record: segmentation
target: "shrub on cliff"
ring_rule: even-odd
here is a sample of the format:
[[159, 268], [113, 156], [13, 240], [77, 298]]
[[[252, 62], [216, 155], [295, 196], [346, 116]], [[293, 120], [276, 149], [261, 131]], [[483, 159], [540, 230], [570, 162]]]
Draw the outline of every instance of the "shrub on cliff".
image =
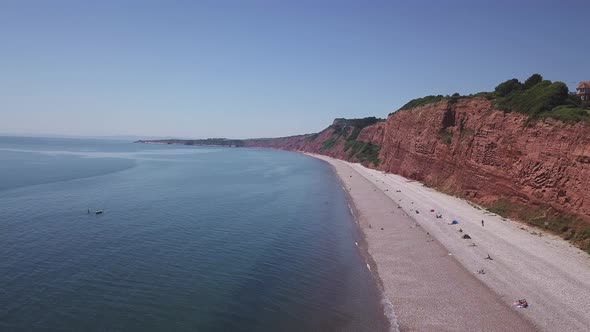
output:
[[495, 90], [496, 96], [500, 97], [504, 97], [514, 92], [519, 91], [523, 89], [523, 85], [520, 83], [518, 79], [514, 78], [506, 81], [496, 86]]
[[331, 126], [334, 135], [339, 135], [343, 134], [348, 135], [348, 139], [356, 139], [361, 130], [366, 127], [385, 120], [374, 117], [368, 117], [355, 119], [351, 119], [337, 118]]
[[537, 84], [543, 81], [543, 77], [539, 74], [533, 74], [525, 81], [524, 86], [523, 86], [525, 90], [527, 90], [531, 88]]
[[344, 151], [348, 151], [348, 159], [355, 159], [361, 162], [369, 162], [377, 166], [380, 164], [379, 156], [380, 146], [370, 143], [359, 141], [348, 140], [345, 146]]
[[446, 97], [442, 95], [438, 95], [436, 96], [432, 95], [424, 97], [413, 99], [400, 108], [400, 110], [403, 110], [415, 108], [421, 106], [438, 102], [444, 100]]
[[[542, 81], [529, 89], [522, 91], [518, 88], [514, 88], [509, 94], [502, 97], [497, 98], [496, 103], [497, 107], [501, 109], [509, 112], [513, 111], [527, 114], [532, 117], [544, 112], [550, 112], [556, 107], [565, 104], [568, 98], [568, 88], [564, 83], [560, 82]], [[503, 88], [502, 91], [505, 91], [509, 88]]]
[[590, 103], [586, 104], [575, 94], [570, 94], [567, 85], [562, 82], [553, 82], [546, 80], [539, 74], [533, 74], [523, 84], [516, 78], [500, 83], [493, 92], [482, 92], [467, 96], [461, 96], [456, 93], [451, 96], [435, 95], [412, 99], [398, 110], [406, 110], [444, 101], [453, 104], [464, 98], [482, 97], [494, 101], [496, 107], [507, 112], [517, 112], [527, 114], [530, 120], [536, 118], [551, 117], [565, 122], [584, 121], [590, 122]]
[[320, 149], [322, 151], [328, 150], [332, 148], [336, 143], [337, 142], [337, 138], [333, 138], [333, 137], [325, 141]]
[[544, 112], [539, 114], [540, 117], [549, 117], [554, 118], [560, 120], [564, 122], [576, 122], [583, 121], [590, 122], [590, 110], [579, 108], [575, 106], [567, 105], [562, 105], [556, 107], [549, 112]]

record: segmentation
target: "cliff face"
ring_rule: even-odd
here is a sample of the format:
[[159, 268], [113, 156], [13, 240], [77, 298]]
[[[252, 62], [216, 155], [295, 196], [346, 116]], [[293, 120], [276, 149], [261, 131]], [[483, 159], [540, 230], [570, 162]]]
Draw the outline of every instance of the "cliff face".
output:
[[[318, 134], [272, 139], [246, 141], [246, 146], [264, 147], [311, 152], [351, 161], [360, 161], [367, 166], [421, 181], [427, 185], [481, 204], [500, 214], [511, 216], [554, 231], [590, 249], [590, 125], [584, 122], [570, 123], [549, 119], [528, 122], [528, 116], [518, 113], [508, 113], [495, 109], [492, 103], [484, 98], [463, 98], [456, 100], [446, 100], [408, 110], [401, 110], [390, 115], [386, 121], [362, 127], [339, 126], [337, 122]], [[358, 149], [350, 150], [358, 144], [363, 150], [378, 151], [378, 160], [370, 162], [370, 158], [359, 158]]]
[[310, 152], [361, 163], [367, 166], [421, 181], [427, 185], [478, 203], [499, 214], [513, 217], [553, 231], [571, 240], [590, 253], [590, 123], [583, 121], [568, 123], [549, 118], [531, 121], [521, 113], [508, 113], [496, 109], [490, 101], [482, 97], [459, 98], [446, 98], [440, 97], [432, 103], [392, 113], [386, 121], [374, 118], [354, 119], [336, 119], [333, 124], [319, 133], [279, 138], [239, 140], [214, 139], [206, 140], [173, 140], [139, 141], [145, 143], [154, 143], [258, 147]]
[[461, 99], [454, 103], [445, 101], [406, 111], [399, 111], [390, 116], [386, 123], [380, 157], [382, 161], [381, 169], [422, 181], [427, 184], [489, 206], [501, 202], [543, 208], [550, 207], [556, 210], [577, 215], [590, 222], [590, 125], [581, 122], [569, 124], [550, 119], [527, 123], [527, 117], [517, 113], [505, 113], [494, 108], [489, 100], [475, 98], [471, 99]]
[[382, 133], [385, 122], [379, 119], [373, 118], [366, 118], [364, 119], [337, 119], [327, 128], [320, 133], [287, 137], [266, 139], [249, 139], [244, 141], [245, 147], [257, 147], [281, 149], [285, 150], [300, 151], [322, 154], [336, 158], [355, 162], [359, 162], [370, 167], [376, 167], [378, 163], [379, 146], [375, 144], [374, 135], [380, 141], [383, 137]]

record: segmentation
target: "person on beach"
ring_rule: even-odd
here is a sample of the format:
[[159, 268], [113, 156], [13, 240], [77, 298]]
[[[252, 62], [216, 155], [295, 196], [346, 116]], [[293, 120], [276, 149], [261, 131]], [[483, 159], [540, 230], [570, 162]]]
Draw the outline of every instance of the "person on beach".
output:
[[484, 227], [484, 220], [481, 220], [482, 227]]

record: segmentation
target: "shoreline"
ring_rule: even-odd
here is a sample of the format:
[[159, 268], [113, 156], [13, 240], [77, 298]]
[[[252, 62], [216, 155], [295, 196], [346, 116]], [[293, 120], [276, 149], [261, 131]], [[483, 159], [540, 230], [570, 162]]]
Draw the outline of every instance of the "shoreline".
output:
[[[488, 243], [480, 239], [481, 232], [475, 232], [474, 226], [461, 221], [461, 226], [470, 234], [477, 234], [472, 240], [480, 245], [474, 249], [468, 247], [468, 240], [461, 239], [456, 226], [447, 225], [448, 214], [435, 226], [424, 224], [435, 222], [434, 214], [422, 208], [424, 204], [403, 202], [406, 189], [401, 182], [389, 183], [388, 177], [398, 177], [409, 185], [422, 186], [418, 183], [390, 174], [386, 174], [354, 164], [324, 156], [305, 154], [328, 163], [341, 180], [358, 227], [366, 242], [366, 248], [359, 248], [368, 253], [370, 269], [385, 297], [393, 304], [400, 330], [484, 330], [488, 331], [517, 330], [522, 331], [583, 330], [589, 314], [578, 314], [588, 305], [582, 300], [569, 302], [565, 301], [568, 297], [562, 294], [563, 300], [553, 304], [560, 289], [552, 289], [553, 296], [544, 301], [526, 291], [514, 291], [514, 285], [509, 285], [510, 281], [522, 279], [529, 283], [531, 275], [511, 266], [522, 264], [517, 260], [500, 256], [503, 252], [496, 253], [495, 248], [486, 248]], [[579, 268], [590, 275], [590, 260], [575, 256]], [[531, 306], [525, 309], [517, 309], [512, 306], [512, 301], [527, 297]], [[476, 259], [478, 266], [485, 268], [486, 274], [478, 275], [466, 257]], [[490, 219], [484, 228], [488, 233], [496, 232], [496, 224]], [[494, 261], [488, 261], [480, 254], [482, 250], [491, 250]], [[520, 237], [529, 235], [521, 231], [516, 233], [517, 243], [511, 250], [518, 249]], [[531, 284], [532, 289], [540, 287], [537, 292], [547, 294], [540, 284]], [[590, 289], [585, 283], [579, 292], [586, 295]], [[447, 230], [447, 237], [435, 228]], [[461, 200], [437, 192], [437, 195], [447, 196], [452, 200]], [[401, 191], [391, 190], [391, 186], [399, 186]], [[415, 213], [413, 207], [423, 210], [421, 214]], [[508, 272], [507, 276], [496, 273], [495, 269], [503, 273]], [[565, 279], [575, 285], [577, 280]], [[416, 198], [408, 194], [407, 201]], [[480, 214], [486, 213], [469, 206]], [[544, 266], [542, 260], [534, 263]], [[459, 245], [449, 245], [450, 241]]]
[[359, 223], [359, 212], [354, 203], [354, 201], [346, 187], [346, 185], [342, 178], [341, 178], [332, 164], [326, 162], [332, 170], [338, 179], [345, 196], [355, 227], [356, 246], [360, 255], [365, 263], [373, 281], [374, 281], [380, 296], [379, 300], [379, 304], [384, 322], [384, 326], [388, 332], [399, 332], [400, 330], [398, 322], [393, 305], [389, 299], [385, 295], [385, 291], [383, 283], [379, 276], [377, 262], [376, 263], [369, 251], [369, 244], [367, 240], [366, 235]]

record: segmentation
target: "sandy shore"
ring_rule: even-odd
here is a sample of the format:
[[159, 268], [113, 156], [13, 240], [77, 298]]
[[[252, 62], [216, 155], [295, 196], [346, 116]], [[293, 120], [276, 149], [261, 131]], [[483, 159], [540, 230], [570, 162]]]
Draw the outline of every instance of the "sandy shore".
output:
[[[343, 182], [353, 202], [358, 223], [366, 238], [369, 253], [376, 264], [372, 268], [378, 274], [385, 295], [393, 305], [400, 329], [404, 331], [528, 331], [532, 330], [555, 331], [587, 331], [590, 324], [590, 257], [554, 235], [535, 235], [532, 228], [494, 215], [463, 200], [446, 195], [399, 176], [369, 169], [362, 166], [323, 156], [312, 155], [331, 164]], [[523, 298], [527, 300], [531, 307], [522, 310], [511, 305], [514, 301]], [[459, 220], [459, 225], [448, 225], [454, 219]], [[467, 233], [472, 239], [461, 239]], [[442, 218], [435, 218], [437, 212], [442, 214]], [[476, 273], [482, 268], [486, 274]], [[484, 259], [489, 255], [493, 260]]]

